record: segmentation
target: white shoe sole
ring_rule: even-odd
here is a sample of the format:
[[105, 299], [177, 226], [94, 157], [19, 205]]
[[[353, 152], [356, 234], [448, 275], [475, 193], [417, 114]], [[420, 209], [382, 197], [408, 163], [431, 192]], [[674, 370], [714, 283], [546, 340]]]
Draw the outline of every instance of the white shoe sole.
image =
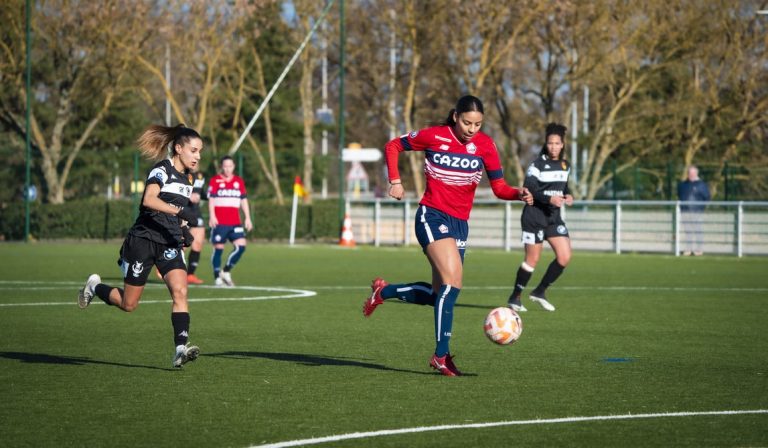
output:
[[545, 299], [533, 296], [529, 296], [531, 300], [538, 303], [544, 310], [549, 311], [555, 311], [555, 307], [549, 302]]
[[181, 356], [175, 356], [173, 363], [173, 367], [180, 368], [185, 364], [189, 362], [194, 361], [199, 356], [200, 352], [199, 347], [195, 346], [189, 346]]
[[95, 291], [89, 296], [91, 297], [86, 297], [86, 289], [88, 289], [90, 283], [93, 283], [93, 287], [102, 282], [99, 274], [91, 274], [87, 280], [84, 287], [79, 290], [78, 297], [78, 304], [79, 308], [83, 309], [89, 306], [93, 299]]
[[523, 305], [509, 304], [508, 302], [508, 307], [512, 309], [513, 311], [518, 312], [527, 312], [527, 310]]

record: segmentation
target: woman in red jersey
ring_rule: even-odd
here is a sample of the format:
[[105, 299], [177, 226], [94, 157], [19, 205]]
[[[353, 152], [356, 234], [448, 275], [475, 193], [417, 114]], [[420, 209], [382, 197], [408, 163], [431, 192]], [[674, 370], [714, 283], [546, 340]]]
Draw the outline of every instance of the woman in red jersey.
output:
[[386, 144], [385, 151], [390, 184], [389, 195], [399, 201], [405, 194], [398, 170], [398, 155], [404, 151], [424, 151], [425, 158], [426, 189], [415, 217], [416, 236], [432, 268], [432, 281], [392, 285], [378, 277], [371, 283], [372, 293], [363, 305], [363, 313], [367, 318], [385, 299], [396, 298], [406, 302], [434, 306], [436, 349], [430, 360], [430, 365], [445, 376], [457, 376], [461, 374], [454, 364], [449, 348], [453, 316], [453, 308], [462, 287], [464, 253], [467, 245], [468, 221], [476, 189], [484, 169], [488, 175], [493, 192], [499, 198], [507, 200], [522, 200], [530, 204], [533, 200], [528, 192], [510, 186], [504, 181], [502, 168], [494, 141], [480, 130], [484, 116], [483, 102], [473, 96], [461, 97], [442, 125], [419, 130], [392, 140]]
[[[239, 260], [245, 251], [247, 242], [245, 235], [253, 229], [244, 179], [234, 174], [235, 166], [233, 158], [227, 155], [221, 159], [221, 173], [215, 176], [210, 180], [207, 194], [209, 206], [209, 223], [211, 230], [211, 239], [214, 249], [212, 257], [212, 264], [216, 286], [234, 287], [231, 271]], [[224, 246], [227, 241], [232, 241], [233, 249], [227, 258], [222, 271], [221, 263]], [[243, 226], [240, 215], [241, 210], [244, 216]]]

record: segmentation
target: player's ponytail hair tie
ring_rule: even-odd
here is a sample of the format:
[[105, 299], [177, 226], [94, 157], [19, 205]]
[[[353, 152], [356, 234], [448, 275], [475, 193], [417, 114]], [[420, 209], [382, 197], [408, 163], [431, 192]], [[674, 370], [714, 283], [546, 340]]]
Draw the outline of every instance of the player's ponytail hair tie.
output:
[[453, 127], [457, 124], [454, 115], [459, 116], [464, 113], [474, 111], [484, 114], [484, 109], [482, 101], [473, 95], [465, 95], [458, 100], [455, 107], [450, 111], [446, 119], [441, 124]]
[[191, 128], [186, 127], [184, 124], [179, 124], [174, 128], [175, 132], [171, 145], [169, 149], [172, 156], [175, 150], [176, 145], [182, 146], [187, 143], [193, 138], [202, 139], [198, 132]]

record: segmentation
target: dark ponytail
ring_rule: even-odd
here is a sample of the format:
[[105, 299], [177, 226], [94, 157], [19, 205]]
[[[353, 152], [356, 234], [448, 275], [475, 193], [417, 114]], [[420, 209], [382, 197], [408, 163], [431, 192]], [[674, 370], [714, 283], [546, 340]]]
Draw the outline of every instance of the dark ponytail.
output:
[[477, 111], [484, 115], [484, 108], [482, 102], [476, 97], [471, 95], [467, 95], [462, 97], [458, 100], [456, 105], [449, 113], [446, 119], [441, 124], [453, 127], [457, 124], [453, 115], [460, 115], [466, 112]]

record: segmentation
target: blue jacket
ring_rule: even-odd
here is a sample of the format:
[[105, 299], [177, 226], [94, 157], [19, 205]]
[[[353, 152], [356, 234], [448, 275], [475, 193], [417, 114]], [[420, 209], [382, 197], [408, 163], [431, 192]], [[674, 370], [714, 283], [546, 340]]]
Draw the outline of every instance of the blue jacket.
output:
[[[710, 200], [710, 195], [707, 184], [702, 180], [691, 181], [688, 180], [678, 183], [678, 197], [680, 201], [699, 201], [704, 202]], [[682, 204], [681, 209], [685, 211], [701, 211], [705, 208], [705, 204]]]

